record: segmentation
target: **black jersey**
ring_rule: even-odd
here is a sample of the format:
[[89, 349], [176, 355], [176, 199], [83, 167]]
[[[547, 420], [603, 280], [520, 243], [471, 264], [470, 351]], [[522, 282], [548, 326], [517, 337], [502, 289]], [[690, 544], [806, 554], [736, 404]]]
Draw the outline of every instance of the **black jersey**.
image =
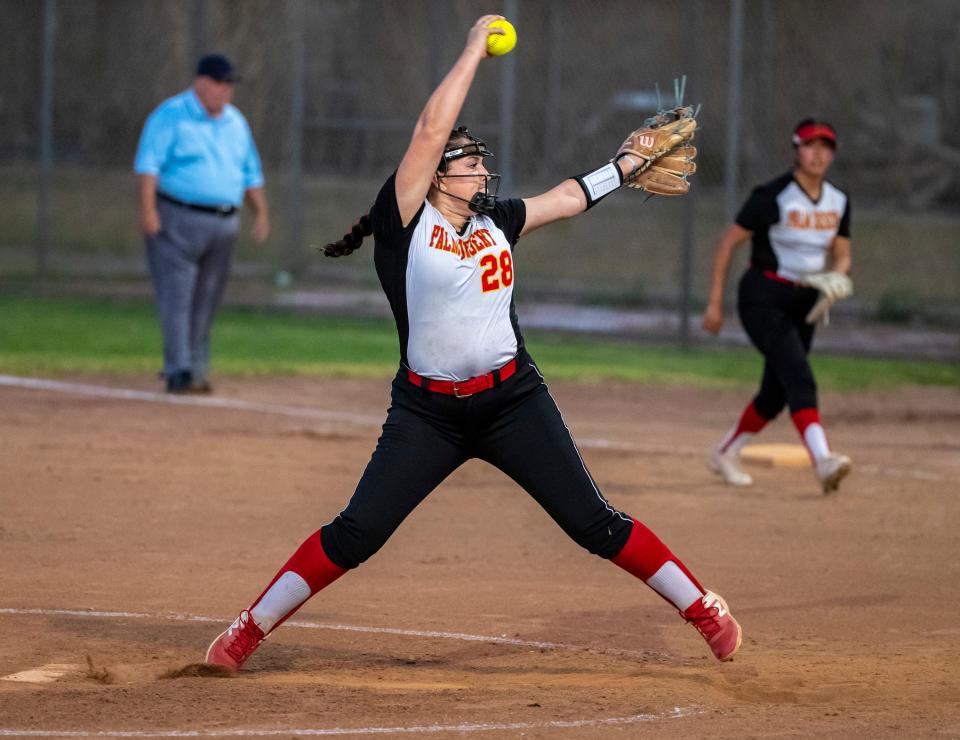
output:
[[397, 325], [402, 363], [421, 376], [443, 380], [465, 380], [503, 366], [524, 347], [513, 302], [515, 274], [512, 252], [525, 223], [525, 205], [521, 199], [498, 200], [492, 215], [473, 215], [459, 232], [426, 200], [410, 223], [403, 228], [396, 197], [394, 173], [384, 184], [370, 213], [375, 241], [375, 263], [378, 276], [389, 301]]
[[823, 180], [820, 198], [814, 201], [794, 178], [792, 173], [787, 173], [756, 188], [741, 209], [735, 220], [741, 227], [752, 232], [751, 266], [761, 270], [769, 270], [786, 279], [793, 280], [825, 270], [828, 250], [836, 236], [850, 237], [850, 203], [847, 194], [828, 181]]

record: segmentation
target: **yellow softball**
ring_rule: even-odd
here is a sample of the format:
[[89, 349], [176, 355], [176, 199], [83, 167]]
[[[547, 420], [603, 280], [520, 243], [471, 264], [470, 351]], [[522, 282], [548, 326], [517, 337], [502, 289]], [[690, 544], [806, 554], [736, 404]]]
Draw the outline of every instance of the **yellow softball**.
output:
[[507, 20], [502, 19], [493, 21], [489, 24], [488, 28], [501, 28], [505, 31], [503, 35], [497, 34], [492, 34], [487, 37], [487, 50], [490, 55], [495, 56], [505, 55], [515, 47], [517, 39], [516, 31], [513, 25]]

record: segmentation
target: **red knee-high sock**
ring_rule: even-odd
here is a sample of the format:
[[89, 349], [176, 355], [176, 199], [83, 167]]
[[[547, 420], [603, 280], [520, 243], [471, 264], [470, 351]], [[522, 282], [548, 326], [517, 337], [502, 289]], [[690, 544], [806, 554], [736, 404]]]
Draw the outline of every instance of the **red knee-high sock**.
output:
[[304, 580], [309, 588], [309, 594], [301, 594], [304, 598], [294, 605], [291, 600], [296, 601], [297, 597], [280, 597], [280, 603], [291, 602], [292, 608], [276, 620], [270, 629], [274, 629], [288, 618], [309, 598], [344, 574], [346, 570], [334, 564], [327, 555], [322, 546], [321, 531], [319, 530], [307, 538], [274, 577], [250, 608], [251, 613], [285, 574], [292, 573]]
[[756, 434], [764, 428], [769, 420], [759, 414], [752, 400], [745, 408], [736, 426], [729, 431], [720, 446], [720, 450], [723, 454], [733, 447], [733, 452], [738, 452], [750, 435]]
[[[655, 534], [641, 522], [633, 518], [633, 527], [626, 543], [620, 552], [612, 558], [612, 562], [654, 588], [662, 597], [682, 610], [696, 598], [695, 589], [703, 596], [705, 590], [687, 568]], [[672, 563], [679, 571], [667, 576], [673, 583], [662, 583], [658, 580], [656, 584], [647, 583], [661, 571], [667, 563]], [[692, 587], [684, 582], [684, 577], [689, 580]], [[684, 595], [689, 595], [689, 602]]]
[[829, 454], [829, 448], [825, 433], [820, 421], [819, 413], [817, 408], [806, 408], [797, 410], [791, 414], [792, 419], [814, 464], [821, 459]]

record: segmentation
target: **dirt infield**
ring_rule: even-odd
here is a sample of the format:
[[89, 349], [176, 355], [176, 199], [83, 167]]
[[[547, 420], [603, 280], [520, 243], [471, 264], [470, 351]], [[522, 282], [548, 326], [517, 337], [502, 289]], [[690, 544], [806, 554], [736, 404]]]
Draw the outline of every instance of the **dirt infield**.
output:
[[[857, 467], [837, 496], [822, 498], [808, 469], [751, 468], [757, 485], [743, 492], [724, 487], [703, 468], [701, 450], [721, 432], [745, 400], [742, 393], [624, 385], [551, 385], [597, 482], [614, 504], [651, 525], [707, 585], [725, 596], [745, 629], [744, 647], [731, 665], [713, 662], [701, 638], [650, 590], [620, 570], [577, 549], [522, 491], [497, 471], [474, 461], [458, 471], [419, 508], [378, 555], [313, 599], [266, 643], [237, 678], [214, 678], [184, 667], [201, 659], [208, 642], [251, 599], [304, 537], [334, 516], [348, 498], [372, 450], [387, 402], [387, 381], [223, 380], [214, 399], [251, 401], [244, 409], [91, 396], [75, 390], [0, 387], [0, 629], [0, 735], [124, 733], [128, 736], [393, 735], [566, 738], [722, 736], [960, 737], [960, 495], [960, 392], [939, 389], [823, 397], [833, 447], [852, 456]], [[109, 388], [156, 389], [145, 379], [90, 377], [73, 380]], [[792, 428], [781, 419], [763, 440], [794, 442]]]

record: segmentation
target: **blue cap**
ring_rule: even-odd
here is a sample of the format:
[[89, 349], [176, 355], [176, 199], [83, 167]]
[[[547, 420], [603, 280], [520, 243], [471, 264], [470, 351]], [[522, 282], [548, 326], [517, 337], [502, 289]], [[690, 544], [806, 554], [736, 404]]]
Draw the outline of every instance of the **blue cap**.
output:
[[235, 82], [239, 79], [231, 62], [226, 56], [219, 54], [211, 54], [203, 57], [199, 62], [197, 66], [197, 75], [209, 77], [219, 82]]

